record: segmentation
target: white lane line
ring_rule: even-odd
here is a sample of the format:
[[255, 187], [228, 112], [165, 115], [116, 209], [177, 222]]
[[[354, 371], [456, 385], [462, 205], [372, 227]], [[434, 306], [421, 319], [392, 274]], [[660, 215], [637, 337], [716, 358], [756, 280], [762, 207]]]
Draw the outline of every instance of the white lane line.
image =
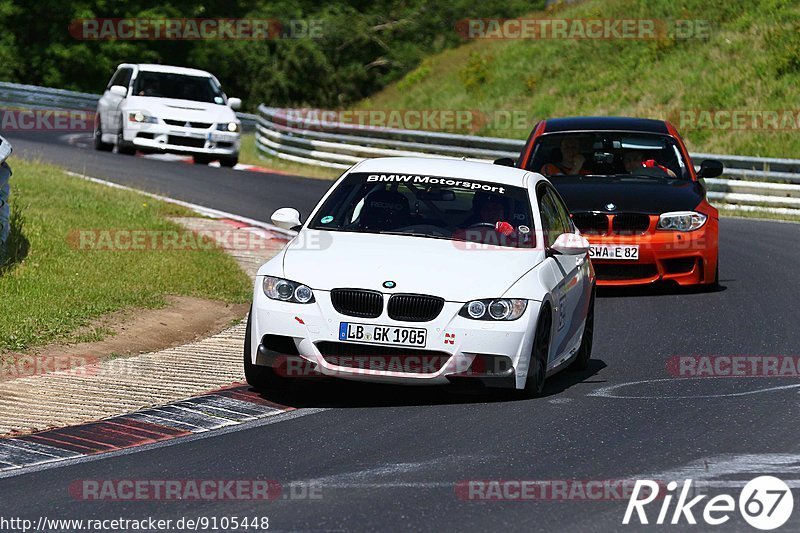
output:
[[698, 382], [702, 382], [709, 379], [734, 379], [734, 378], [719, 376], [720, 377], [711, 376], [700, 378], [666, 378], [636, 381], [621, 383], [600, 388], [587, 394], [587, 396], [621, 399], [689, 399], [712, 398], [739, 397], [790, 389], [800, 388], [800, 384], [770, 387], [741, 392], [713, 394], [681, 395], [666, 395], [662, 394], [646, 395], [625, 395], [616, 393], [620, 389], [637, 385], [664, 382], [674, 382], [690, 380]]
[[295, 236], [296, 232], [284, 229], [269, 223], [264, 222], [223, 211], [160, 195], [101, 179], [70, 171], [65, 171], [68, 175], [117, 189], [135, 192], [151, 198], [187, 208], [203, 216], [218, 219], [222, 218], [234, 220], [251, 226], [265, 229], [282, 235], [291, 238]]

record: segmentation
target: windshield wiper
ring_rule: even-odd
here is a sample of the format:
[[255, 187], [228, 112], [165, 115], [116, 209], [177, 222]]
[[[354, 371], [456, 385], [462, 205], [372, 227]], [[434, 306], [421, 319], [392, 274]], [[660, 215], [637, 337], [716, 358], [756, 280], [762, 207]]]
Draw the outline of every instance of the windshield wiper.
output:
[[426, 233], [415, 232], [395, 231], [382, 231], [375, 233], [381, 234], [388, 235], [411, 236], [429, 238], [444, 240], [453, 240], [452, 237], [441, 235], [434, 235]]

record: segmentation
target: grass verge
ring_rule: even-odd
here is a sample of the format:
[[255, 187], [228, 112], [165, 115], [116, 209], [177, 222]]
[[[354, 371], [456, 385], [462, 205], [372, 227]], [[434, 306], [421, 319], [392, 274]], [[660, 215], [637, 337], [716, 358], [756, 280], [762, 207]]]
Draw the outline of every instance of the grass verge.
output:
[[72, 177], [56, 166], [12, 158], [11, 198], [12, 222], [9, 256], [0, 269], [0, 352], [22, 350], [52, 342], [78, 342], [98, 339], [80, 337], [75, 332], [98, 317], [117, 310], [135, 308], [157, 308], [165, 305], [165, 295], [193, 296], [235, 303], [245, 303], [250, 297], [251, 283], [232, 258], [219, 249], [125, 251], [121, 250], [80, 250], [72, 236], [79, 230], [138, 230], [164, 232], [182, 231], [181, 227], [164, 218], [168, 216], [193, 216], [188, 210], [131, 192], [114, 189]]
[[[692, 22], [697, 33], [687, 38], [669, 32], [655, 39], [479, 39], [427, 58], [418, 69], [358, 105], [364, 109], [401, 109], [480, 110], [489, 120], [479, 127], [477, 134], [525, 139], [536, 120], [549, 117], [591, 115], [623, 115], [671, 119], [693, 151], [759, 156], [790, 157], [800, 152], [800, 124], [797, 119], [796, 90], [800, 81], [800, 3], [788, 1], [754, 0], [745, 4], [723, 0], [683, 0], [676, 2], [642, 0], [591, 0], [552, 11], [529, 14], [529, 18], [588, 19], [656, 19], [669, 25], [679, 20]], [[751, 113], [757, 117], [766, 112], [778, 111], [778, 122], [745, 119], [737, 126], [723, 114], [710, 115], [719, 111]]]

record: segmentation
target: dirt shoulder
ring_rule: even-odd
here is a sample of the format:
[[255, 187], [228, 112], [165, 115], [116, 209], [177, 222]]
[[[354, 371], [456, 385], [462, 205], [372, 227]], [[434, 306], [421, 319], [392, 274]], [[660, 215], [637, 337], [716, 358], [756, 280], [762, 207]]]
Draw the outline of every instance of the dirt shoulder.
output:
[[9, 371], [0, 373], [0, 381], [17, 377], [26, 372], [14, 366], [15, 359], [22, 359], [25, 364], [47, 365], [54, 369], [63, 369], [74, 365], [81, 360], [96, 362], [101, 360], [159, 351], [189, 343], [220, 333], [245, 317], [248, 310], [248, 304], [229, 304], [213, 300], [181, 296], [169, 296], [165, 307], [158, 309], [137, 309], [121, 311], [102, 317], [86, 328], [82, 328], [82, 333], [101, 329], [105, 338], [99, 341], [70, 344], [53, 344], [38, 348], [24, 354], [4, 354], [5, 366]]

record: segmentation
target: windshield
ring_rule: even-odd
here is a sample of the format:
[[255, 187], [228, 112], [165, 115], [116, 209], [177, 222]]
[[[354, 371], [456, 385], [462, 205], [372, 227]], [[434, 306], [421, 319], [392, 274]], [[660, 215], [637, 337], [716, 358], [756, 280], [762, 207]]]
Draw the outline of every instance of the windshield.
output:
[[170, 73], [140, 71], [134, 83], [133, 94], [139, 96], [189, 100], [209, 103], [224, 104], [224, 96], [220, 88], [211, 77], [193, 76]]
[[633, 176], [651, 178], [669, 178], [690, 179], [688, 168], [678, 146], [672, 138], [662, 135], [632, 133], [628, 132], [595, 132], [584, 133], [549, 134], [541, 137], [537, 142], [533, 155], [527, 169], [556, 179], [560, 176], [593, 175]]
[[347, 176], [326, 200], [309, 224], [309, 228], [321, 230], [372, 233], [406, 234], [415, 236], [472, 242], [510, 247], [534, 247], [535, 239], [527, 190], [520, 187], [446, 177], [393, 174], [353, 173]]

